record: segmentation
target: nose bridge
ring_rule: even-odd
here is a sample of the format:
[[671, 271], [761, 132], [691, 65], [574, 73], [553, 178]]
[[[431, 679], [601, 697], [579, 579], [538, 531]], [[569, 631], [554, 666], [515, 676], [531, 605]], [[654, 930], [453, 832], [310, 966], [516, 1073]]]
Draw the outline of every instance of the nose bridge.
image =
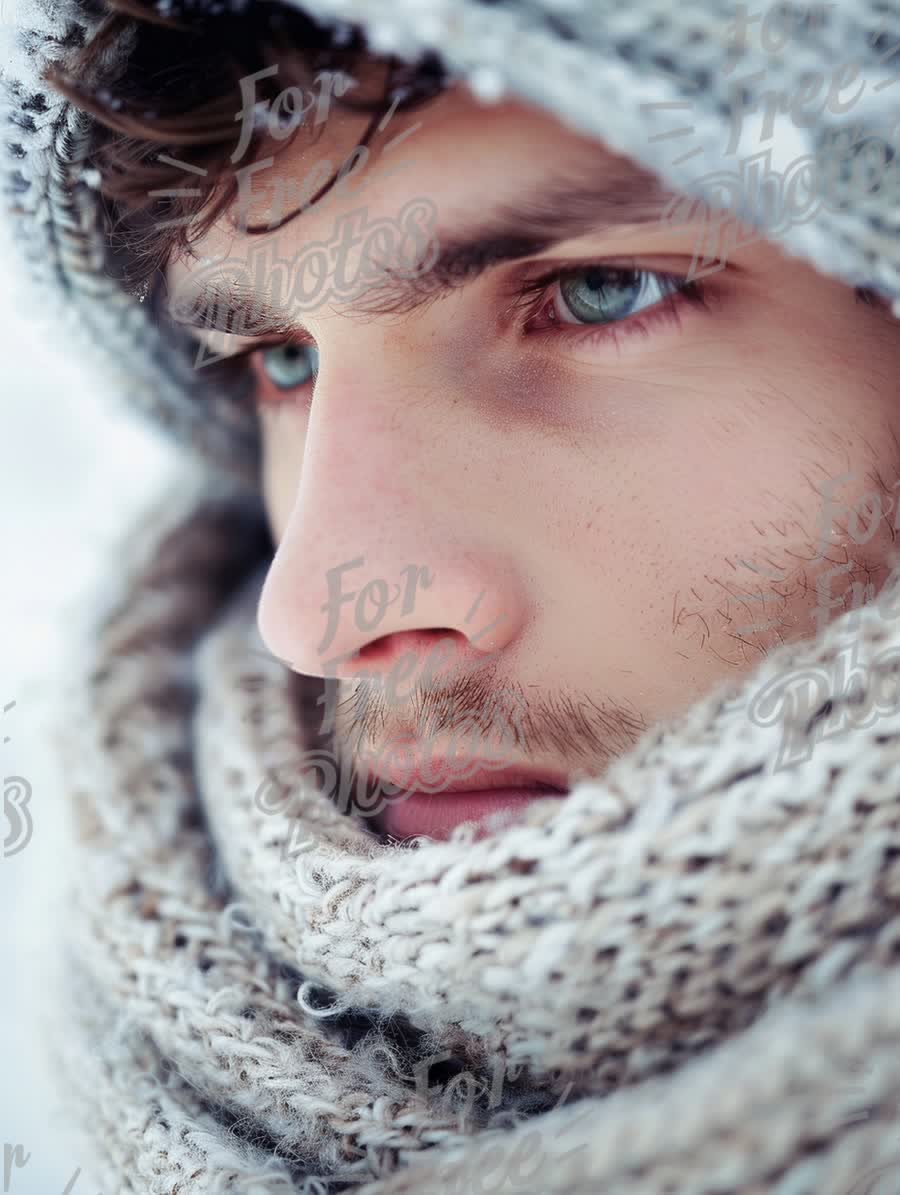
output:
[[[480, 652], [495, 653], [519, 633], [524, 615], [524, 600], [513, 563], [490, 522], [470, 519], [471, 499], [462, 501], [465, 482], [457, 455], [471, 439], [455, 416], [435, 410], [435, 403], [417, 404], [417, 393], [425, 384], [423, 360], [401, 351], [386, 352], [383, 342], [369, 371], [358, 356], [322, 364], [307, 425], [302, 470], [296, 498], [264, 586], [259, 609], [259, 627], [270, 649], [301, 672], [313, 675], [351, 676], [359, 671], [361, 651], [380, 638], [405, 632], [455, 630]], [[319, 359], [326, 363], [327, 346]]]
[[385, 515], [385, 530], [395, 514], [426, 499], [427, 449], [435, 431], [435, 412], [426, 413], [417, 400], [427, 386], [422, 364], [408, 340], [392, 341], [370, 325], [360, 336], [329, 345], [324, 337], [319, 348], [319, 369], [306, 430], [302, 469], [293, 516], [321, 522], [336, 514], [351, 527], [355, 519], [367, 527], [368, 542], [378, 538], [377, 510]]

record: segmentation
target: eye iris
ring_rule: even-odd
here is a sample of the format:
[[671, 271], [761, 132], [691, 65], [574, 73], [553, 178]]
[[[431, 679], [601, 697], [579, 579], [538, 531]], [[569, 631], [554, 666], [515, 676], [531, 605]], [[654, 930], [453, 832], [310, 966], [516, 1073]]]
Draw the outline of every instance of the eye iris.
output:
[[560, 292], [567, 306], [576, 318], [588, 322], [612, 322], [629, 314], [640, 296], [643, 283], [642, 272], [628, 269], [586, 268], [560, 281]]
[[318, 370], [318, 351], [310, 346], [294, 344], [284, 344], [265, 349], [261, 354], [261, 365], [267, 377], [280, 389], [292, 389], [305, 385], [316, 377]]

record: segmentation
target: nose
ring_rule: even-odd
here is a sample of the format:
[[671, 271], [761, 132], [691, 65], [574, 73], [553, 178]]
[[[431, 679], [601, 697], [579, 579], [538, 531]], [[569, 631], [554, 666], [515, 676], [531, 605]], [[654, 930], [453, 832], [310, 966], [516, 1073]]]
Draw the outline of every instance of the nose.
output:
[[[396, 517], [396, 540], [385, 536], [376, 550], [352, 556], [345, 538], [342, 552], [337, 538], [326, 548], [321, 524], [311, 542], [306, 527], [307, 513], [295, 509], [264, 584], [258, 612], [260, 631], [269, 649], [296, 670], [308, 675], [342, 678], [383, 673], [395, 667], [399, 658], [432, 655], [438, 637], [455, 664], [483, 662], [483, 657], [496, 654], [516, 636], [515, 604], [509, 600], [510, 588], [485, 548], [479, 553], [454, 551], [451, 539], [442, 547], [404, 551], [400, 538], [409, 539], [414, 512]], [[367, 538], [365, 524], [355, 524], [353, 543], [356, 548]]]
[[402, 655], [412, 668], [439, 651], [453, 667], [476, 665], [508, 648], [521, 634], [527, 614], [524, 583], [503, 541], [503, 523], [490, 513], [495, 464], [462, 404], [446, 403], [437, 412], [432, 378], [427, 402], [416, 402], [425, 388], [399, 370], [423, 369], [401, 351], [389, 355], [396, 364], [392, 377], [373, 369], [365, 379], [351, 366], [326, 372], [324, 351], [306, 432], [296, 497], [263, 587], [258, 609], [258, 626], [267, 648], [301, 674], [342, 679], [388, 673]]

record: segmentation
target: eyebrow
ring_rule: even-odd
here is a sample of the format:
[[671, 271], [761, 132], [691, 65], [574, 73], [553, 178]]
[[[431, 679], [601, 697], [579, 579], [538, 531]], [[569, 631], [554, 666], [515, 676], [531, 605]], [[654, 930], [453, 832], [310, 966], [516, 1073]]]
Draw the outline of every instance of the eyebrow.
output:
[[[491, 213], [452, 235], [438, 232], [439, 256], [425, 275], [411, 278], [389, 278], [367, 286], [363, 302], [354, 302], [353, 309], [372, 315], [408, 314], [445, 293], [475, 279], [492, 267], [541, 254], [558, 244], [591, 233], [598, 234], [627, 227], [661, 224], [667, 207], [681, 193], [667, 188], [656, 177], [626, 160], [595, 159], [566, 174], [558, 174], [510, 202], [499, 202]], [[240, 283], [213, 279], [179, 297], [179, 314], [170, 313], [170, 321], [184, 327], [232, 333], [252, 341], [266, 336], [304, 335], [305, 325], [292, 318], [286, 306], [273, 304]], [[242, 331], [251, 310], [253, 334]], [[184, 289], [191, 287], [189, 274]]]

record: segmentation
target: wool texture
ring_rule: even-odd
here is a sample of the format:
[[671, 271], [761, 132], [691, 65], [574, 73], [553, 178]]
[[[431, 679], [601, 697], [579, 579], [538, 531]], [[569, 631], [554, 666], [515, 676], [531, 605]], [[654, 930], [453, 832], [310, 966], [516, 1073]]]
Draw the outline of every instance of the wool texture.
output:
[[[94, 126], [39, 81], [40, 68], [96, 33], [103, 9], [77, 0], [6, 1], [3, 60], [5, 194], [29, 286], [49, 300], [135, 406], [193, 450], [198, 470], [125, 535], [61, 705], [84, 712], [58, 734], [74, 821], [64, 868], [69, 880], [46, 1035], [60, 1089], [85, 1142], [84, 1172], [105, 1195], [295, 1195], [514, 1192], [524, 1195], [862, 1195], [898, 1181], [900, 1161], [900, 583], [807, 641], [773, 649], [756, 668], [649, 731], [604, 772], [478, 840], [464, 827], [449, 840], [399, 848], [372, 836], [360, 811], [344, 811], [329, 797], [331, 762], [316, 740], [317, 683], [293, 674], [264, 648], [255, 610], [272, 551], [259, 492], [253, 416], [231, 394], [208, 394], [183, 348], [166, 340], [136, 296], [121, 291], [105, 271], [109, 234], [89, 175]], [[435, 47], [485, 103], [518, 95], [640, 162], [689, 195], [715, 200], [711, 174], [736, 167], [727, 149], [733, 74], [750, 77], [747, 100], [796, 91], [807, 73], [861, 60], [868, 87], [852, 112], [778, 124], [776, 166], [808, 153], [823, 163], [841, 125], [890, 140], [898, 111], [892, 88], [900, 15], [894, 3], [836, 1], [781, 54], [750, 40], [738, 54], [728, 49], [732, 7], [718, 3], [426, 0], [316, 0], [303, 6], [319, 16], [364, 24], [373, 48], [410, 56]], [[861, 192], [857, 180], [838, 178], [839, 202], [779, 232], [749, 197], [745, 216], [786, 249], [849, 284], [870, 287], [900, 309], [900, 228], [895, 157], [884, 185]], [[108, 52], [109, 79], [128, 68], [129, 38]], [[691, 130], [674, 141], [659, 136], [683, 120]]]

